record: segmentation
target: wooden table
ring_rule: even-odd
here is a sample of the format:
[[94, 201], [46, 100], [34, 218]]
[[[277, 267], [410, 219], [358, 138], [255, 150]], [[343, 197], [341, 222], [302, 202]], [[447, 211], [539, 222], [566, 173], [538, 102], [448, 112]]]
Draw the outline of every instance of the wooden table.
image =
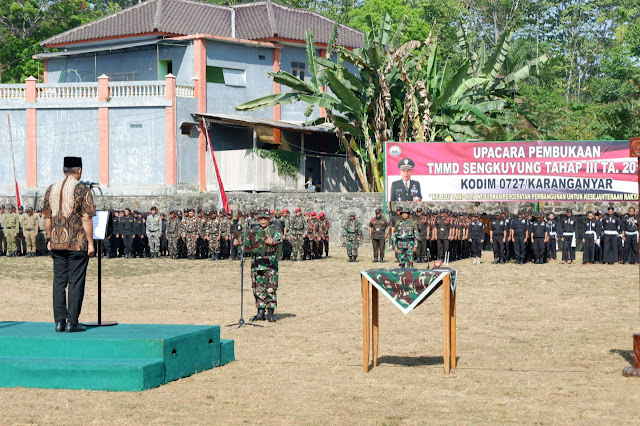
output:
[[[363, 276], [361, 276], [362, 284], [363, 316], [363, 364], [365, 373], [369, 371], [369, 367], [371, 347], [371, 338], [373, 335], [373, 368], [378, 365], [379, 318], [379, 290], [374, 286]], [[441, 286], [443, 290], [443, 347], [444, 369], [446, 375], [450, 373], [451, 368], [456, 369], [456, 292], [451, 292], [451, 276], [448, 274], [443, 278]], [[369, 308], [371, 299], [371, 311]]]

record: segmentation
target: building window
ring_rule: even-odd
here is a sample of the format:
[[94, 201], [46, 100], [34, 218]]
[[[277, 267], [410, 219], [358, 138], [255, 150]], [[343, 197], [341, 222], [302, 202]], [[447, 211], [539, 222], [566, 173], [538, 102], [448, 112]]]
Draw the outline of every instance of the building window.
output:
[[211, 66], [206, 66], [206, 79], [207, 83], [223, 84], [227, 86], [238, 87], [246, 87], [246, 75], [245, 70], [226, 68]]
[[297, 62], [293, 61], [295, 62], [291, 62], [291, 74], [296, 77], [297, 77], [301, 80], [305, 81], [306, 69], [306, 63], [304, 62]]

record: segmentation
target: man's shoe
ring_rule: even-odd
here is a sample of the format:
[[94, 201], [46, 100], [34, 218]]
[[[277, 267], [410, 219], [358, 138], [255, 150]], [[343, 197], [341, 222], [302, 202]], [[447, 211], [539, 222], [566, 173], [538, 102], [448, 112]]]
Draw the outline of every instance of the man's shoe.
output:
[[258, 308], [258, 310], [257, 315], [256, 315], [250, 319], [251, 322], [258, 321], [264, 321], [265, 319], [265, 309], [263, 308]]
[[66, 321], [62, 321], [64, 322], [56, 322], [55, 327], [55, 331], [58, 332], [64, 332], [66, 328]]
[[272, 308], [268, 308], [268, 311], [267, 318], [269, 322], [276, 322], [276, 318], [274, 314], [274, 309]]
[[81, 332], [86, 331], [86, 327], [80, 324], [72, 325], [71, 323], [67, 322], [65, 329], [65, 331], [69, 333], [76, 332]]
[[498, 259], [494, 259], [494, 261], [490, 263], [494, 264], [498, 264], [499, 262], [499, 260]]
[[381, 256], [379, 262], [382, 263], [384, 262], [384, 258], [385, 257]]
[[376, 257], [374, 257], [373, 262], [377, 263], [378, 262], [378, 258]]

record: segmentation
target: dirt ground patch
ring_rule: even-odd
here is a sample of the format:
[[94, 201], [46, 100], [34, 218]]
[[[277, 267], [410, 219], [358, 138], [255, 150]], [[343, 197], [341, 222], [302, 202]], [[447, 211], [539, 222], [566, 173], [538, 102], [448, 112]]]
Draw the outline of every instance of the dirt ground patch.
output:
[[[625, 265], [490, 265], [487, 251], [482, 265], [474, 265], [468, 260], [450, 264], [459, 271], [458, 300], [458, 368], [448, 377], [443, 374], [441, 330], [441, 291], [406, 316], [384, 299], [380, 303], [380, 365], [366, 375], [362, 370], [362, 337], [360, 271], [380, 264], [370, 263], [371, 249], [364, 247], [357, 263], [347, 263], [343, 248], [333, 247], [330, 259], [281, 263], [278, 322], [261, 328], [222, 329], [222, 338], [234, 338], [237, 361], [142, 393], [20, 389], [0, 389], [1, 423], [40, 423], [301, 424], [548, 423], [637, 423], [640, 380], [622, 377], [621, 370], [630, 364], [633, 332], [640, 332], [637, 266]], [[128, 323], [230, 324], [239, 319], [239, 265], [234, 261], [139, 260], [110, 259], [103, 262], [103, 318]], [[51, 294], [52, 264], [49, 258], [23, 259], [0, 258], [0, 292], [3, 301], [0, 320], [52, 321]], [[91, 262], [81, 322], [96, 319], [96, 259]], [[255, 312], [251, 291], [245, 290], [245, 319]], [[245, 280], [250, 286], [249, 269], [246, 263]]]

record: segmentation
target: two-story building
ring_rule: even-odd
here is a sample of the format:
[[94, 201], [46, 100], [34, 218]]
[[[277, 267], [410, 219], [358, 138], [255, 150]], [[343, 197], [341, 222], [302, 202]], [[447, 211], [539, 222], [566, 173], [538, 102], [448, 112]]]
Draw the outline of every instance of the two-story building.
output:
[[[304, 116], [306, 105], [301, 103], [242, 113], [234, 109], [238, 104], [285, 89], [271, 79], [266, 73], [283, 69], [304, 79], [307, 75], [305, 41], [307, 28], [313, 32], [320, 57], [325, 55], [334, 22], [316, 13], [283, 6], [267, 1], [229, 6], [223, 6], [191, 0], [148, 0], [113, 14], [47, 39], [42, 43], [49, 51], [35, 56], [43, 61], [44, 83], [32, 78], [20, 85], [0, 85], [0, 173], [0, 196], [13, 194], [13, 160], [17, 179], [23, 192], [29, 195], [39, 194], [59, 176], [64, 155], [83, 156], [86, 179], [100, 183], [106, 194], [138, 195], [169, 194], [181, 189], [206, 191], [214, 188], [213, 163], [203, 122], [208, 122], [208, 130], [225, 188], [231, 191], [263, 191], [301, 189], [310, 174], [324, 191], [352, 191], [358, 189], [358, 184], [330, 126], [302, 126], [303, 122], [316, 118], [324, 112], [318, 109], [309, 117]], [[283, 177], [277, 171], [272, 160], [252, 154], [255, 147], [300, 152], [299, 174], [293, 177]], [[361, 47], [363, 34], [348, 26], [339, 26], [338, 44], [351, 48]]]

